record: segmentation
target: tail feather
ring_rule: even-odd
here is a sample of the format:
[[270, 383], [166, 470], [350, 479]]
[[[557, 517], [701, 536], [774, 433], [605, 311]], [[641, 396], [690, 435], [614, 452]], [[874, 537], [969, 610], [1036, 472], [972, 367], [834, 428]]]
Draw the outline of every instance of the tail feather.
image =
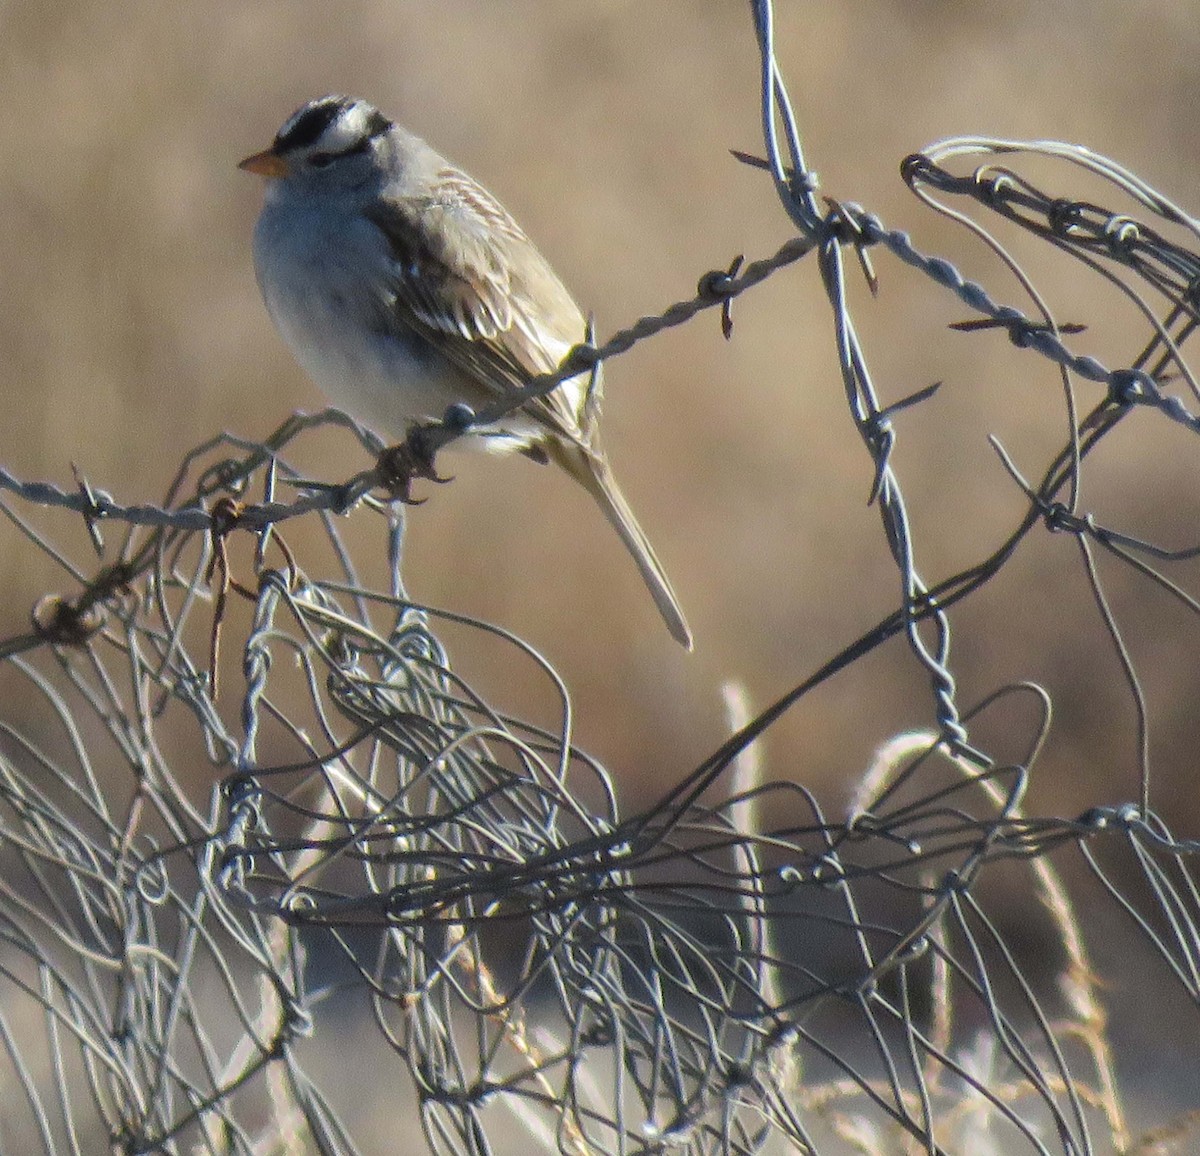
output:
[[545, 445], [550, 457], [565, 470], [590, 493], [620, 537], [635, 563], [671, 635], [690, 652], [693, 646], [693, 638], [677, 599], [663, 568], [618, 486], [605, 457], [593, 448], [557, 441]]

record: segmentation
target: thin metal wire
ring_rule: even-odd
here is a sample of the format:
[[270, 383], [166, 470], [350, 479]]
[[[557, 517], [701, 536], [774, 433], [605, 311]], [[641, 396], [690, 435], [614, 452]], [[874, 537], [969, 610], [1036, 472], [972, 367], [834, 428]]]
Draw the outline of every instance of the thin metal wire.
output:
[[[384, 1072], [406, 1072], [430, 1151], [476, 1155], [511, 1146], [510, 1135], [576, 1156], [658, 1151], [749, 1155], [779, 1137], [801, 1151], [1085, 1154], [1130, 1144], [1085, 931], [1049, 854], [1072, 847], [1192, 1004], [1200, 1004], [1200, 892], [1191, 865], [1198, 843], [1173, 836], [1153, 808], [1147, 697], [1096, 560], [1101, 552], [1193, 613], [1200, 598], [1178, 569], [1200, 552], [1104, 525], [1082, 505], [1080, 481], [1095, 451], [1133, 411], [1156, 413], [1194, 433], [1197, 387], [1182, 351], [1196, 324], [1197, 223], [1130, 173], [1086, 150], [1047, 142], [948, 140], [905, 162], [913, 190], [1003, 254], [1033, 302], [1034, 321], [854, 205], [819, 205], [775, 47], [771, 3], [755, 0], [766, 168], [798, 236], [769, 258], [701, 277], [698, 295], [584, 350], [530, 389], [538, 391], [718, 305], [812, 253], [830, 302], [834, 345], [898, 584], [897, 608], [758, 715], [742, 711], [730, 740], [642, 812], [624, 814], [607, 771], [575, 746], [568, 687], [534, 649], [500, 629], [412, 603], [402, 586], [403, 524], [380, 443], [340, 413], [296, 417], [261, 445], [223, 434], [188, 454], [160, 504], [123, 503], [80, 476], [73, 490], [0, 474], [4, 510], [23, 549], [38, 548], [80, 591], [38, 601], [30, 630], [0, 644], [0, 1076], [6, 1094], [5, 1141], [21, 1152], [363, 1152], [314, 1062], [348, 1016], [372, 1030]], [[884, 248], [1059, 370], [1066, 434], [1033, 481], [994, 443], [1027, 509], [1010, 535], [960, 574], [928, 581], [894, 457], [899, 412], [918, 419], [932, 388], [884, 404], [855, 326], [843, 252], [865, 250]], [[1029, 683], [1000, 687], [971, 709], [958, 702], [949, 611], [989, 582], [1038, 528], [1076, 536], [1085, 575], [1138, 715], [1139, 800], [1066, 818], [1027, 814], [1027, 795], [1050, 720], [1049, 695]], [[928, 677], [934, 728], [888, 739], [844, 815], [830, 816], [802, 783], [766, 778], [751, 745], [811, 689], [900, 636]], [[979, 222], [936, 198], [962, 199], [1120, 286], [1142, 324], [1141, 349], [1116, 370], [1075, 352], [1024, 268]], [[542, 678], [553, 728], [516, 717], [458, 674], [440, 637], [451, 624], [498, 640]], [[1002, 868], [1049, 915], [1063, 944], [1062, 994], [1041, 992], [989, 902], [988, 884]], [[945, 165], [977, 155], [1064, 160], [1103, 180], [1162, 224], [1041, 190], [1013, 167], [958, 175]], [[307, 481], [287, 459], [293, 443], [334, 426], [381, 461], [338, 486]], [[366, 582], [333, 514], [356, 507], [387, 565], [381, 589]], [[1015, 758], [991, 755], [975, 737], [1020, 703], [1034, 706]], [[83, 518], [85, 558], [50, 542], [40, 515], [61, 507]], [[256, 535], [252, 581], [229, 560], [228, 538]], [[490, 416], [458, 414], [429, 435], [434, 449]], [[1076, 412], [1077, 378], [1105, 386], [1087, 414]], [[93, 560], [113, 526], [124, 530], [116, 561]], [[284, 483], [303, 491], [295, 502], [275, 498]]]

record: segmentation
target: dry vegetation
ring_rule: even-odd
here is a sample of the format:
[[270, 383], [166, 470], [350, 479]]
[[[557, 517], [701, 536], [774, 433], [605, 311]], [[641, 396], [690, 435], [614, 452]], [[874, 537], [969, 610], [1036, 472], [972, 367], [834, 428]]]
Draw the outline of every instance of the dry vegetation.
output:
[[[301, 99], [332, 89], [363, 94], [419, 132], [500, 194], [606, 331], [691, 294], [699, 275], [741, 253], [765, 255], [789, 234], [769, 184], [725, 151], [758, 146], [757, 56], [745, 5], [731, 0], [451, 3], [370, 0], [347, 4], [79, 0], [52, 6], [12, 0], [0, 7], [0, 370], [4, 400], [0, 461], [22, 476], [69, 480], [69, 461], [125, 501], [154, 499], [184, 450], [220, 428], [261, 437], [293, 409], [323, 404], [274, 335], [254, 285], [248, 246], [260, 190], [235, 168]], [[898, 585], [867, 495], [873, 469], [847, 414], [814, 269], [802, 263], [738, 302], [730, 344], [710, 314], [617, 360], [607, 373], [607, 440], [616, 468], [682, 599], [698, 641], [690, 658], [666, 636], [627, 559], [583, 495], [525, 462], [458, 456], [448, 463], [458, 478], [410, 515], [406, 578], [415, 597], [503, 624], [544, 651], [574, 689], [580, 742], [627, 782], [629, 798], [682, 775], [722, 738], [721, 681], [736, 675], [759, 703], [782, 692], [895, 605]], [[812, 162], [829, 194], [865, 204], [1012, 300], [1018, 295], [985, 254], [919, 208], [897, 178], [899, 159], [932, 139], [958, 132], [1078, 141], [1120, 159], [1189, 208], [1200, 209], [1200, 126], [1193, 107], [1200, 29], [1189, 4], [854, 2], [781, 3], [779, 45]], [[885, 258], [877, 303], [861, 288], [860, 320], [879, 386], [894, 398], [943, 379], [938, 398], [901, 423], [897, 465], [914, 509], [923, 573], [931, 581], [981, 556], [1011, 527], [1024, 503], [985, 445], [995, 432], [1015, 456], [1039, 462], [1062, 437], [1061, 396], [1055, 375], [996, 335], [948, 334], [961, 308]], [[1039, 533], [1002, 579], [956, 620], [956, 670], [966, 702], [1013, 678], [1043, 679], [1057, 698], [1055, 729], [1034, 790], [1040, 809], [1067, 814], [1137, 793], [1132, 705], [1066, 539]], [[803, 779], [835, 803], [881, 737], [931, 721], [926, 683], [899, 644], [811, 697], [767, 742], [770, 773]], [[1195, 622], [1115, 573], [1111, 592], [1148, 685], [1162, 804], [1194, 805], [1189, 755], [1199, 747]], [[1190, 541], [1200, 512], [1192, 447], [1135, 427], [1105, 458], [1084, 504], [1164, 542]], [[1072, 282], [1048, 271], [1065, 316], [1086, 312], [1097, 355], [1127, 360], [1132, 351], [1106, 321], [1117, 300], [1071, 299]], [[5, 634], [20, 629], [44, 579], [20, 552], [0, 558]], [[363, 467], [338, 444], [310, 462], [313, 475], [337, 480]], [[1145, 1022], [1128, 1037], [1131, 1058], [1146, 1047]], [[479, 681], [500, 676], [479, 658]]]

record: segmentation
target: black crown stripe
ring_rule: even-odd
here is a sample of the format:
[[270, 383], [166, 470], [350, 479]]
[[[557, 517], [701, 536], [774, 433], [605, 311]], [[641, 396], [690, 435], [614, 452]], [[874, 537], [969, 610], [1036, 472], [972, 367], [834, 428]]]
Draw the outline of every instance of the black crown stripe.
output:
[[276, 151], [286, 151], [305, 147], [316, 142], [329, 126], [350, 103], [339, 97], [329, 97], [308, 106], [293, 117], [277, 134], [274, 144]]

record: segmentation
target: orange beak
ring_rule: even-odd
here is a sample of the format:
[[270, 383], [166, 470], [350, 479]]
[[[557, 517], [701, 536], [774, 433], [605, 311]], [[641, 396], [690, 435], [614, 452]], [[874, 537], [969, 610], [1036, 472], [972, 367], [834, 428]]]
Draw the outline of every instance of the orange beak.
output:
[[277, 154], [272, 147], [247, 157], [238, 164], [239, 169], [267, 178], [278, 178], [287, 176], [290, 171], [289, 163]]

